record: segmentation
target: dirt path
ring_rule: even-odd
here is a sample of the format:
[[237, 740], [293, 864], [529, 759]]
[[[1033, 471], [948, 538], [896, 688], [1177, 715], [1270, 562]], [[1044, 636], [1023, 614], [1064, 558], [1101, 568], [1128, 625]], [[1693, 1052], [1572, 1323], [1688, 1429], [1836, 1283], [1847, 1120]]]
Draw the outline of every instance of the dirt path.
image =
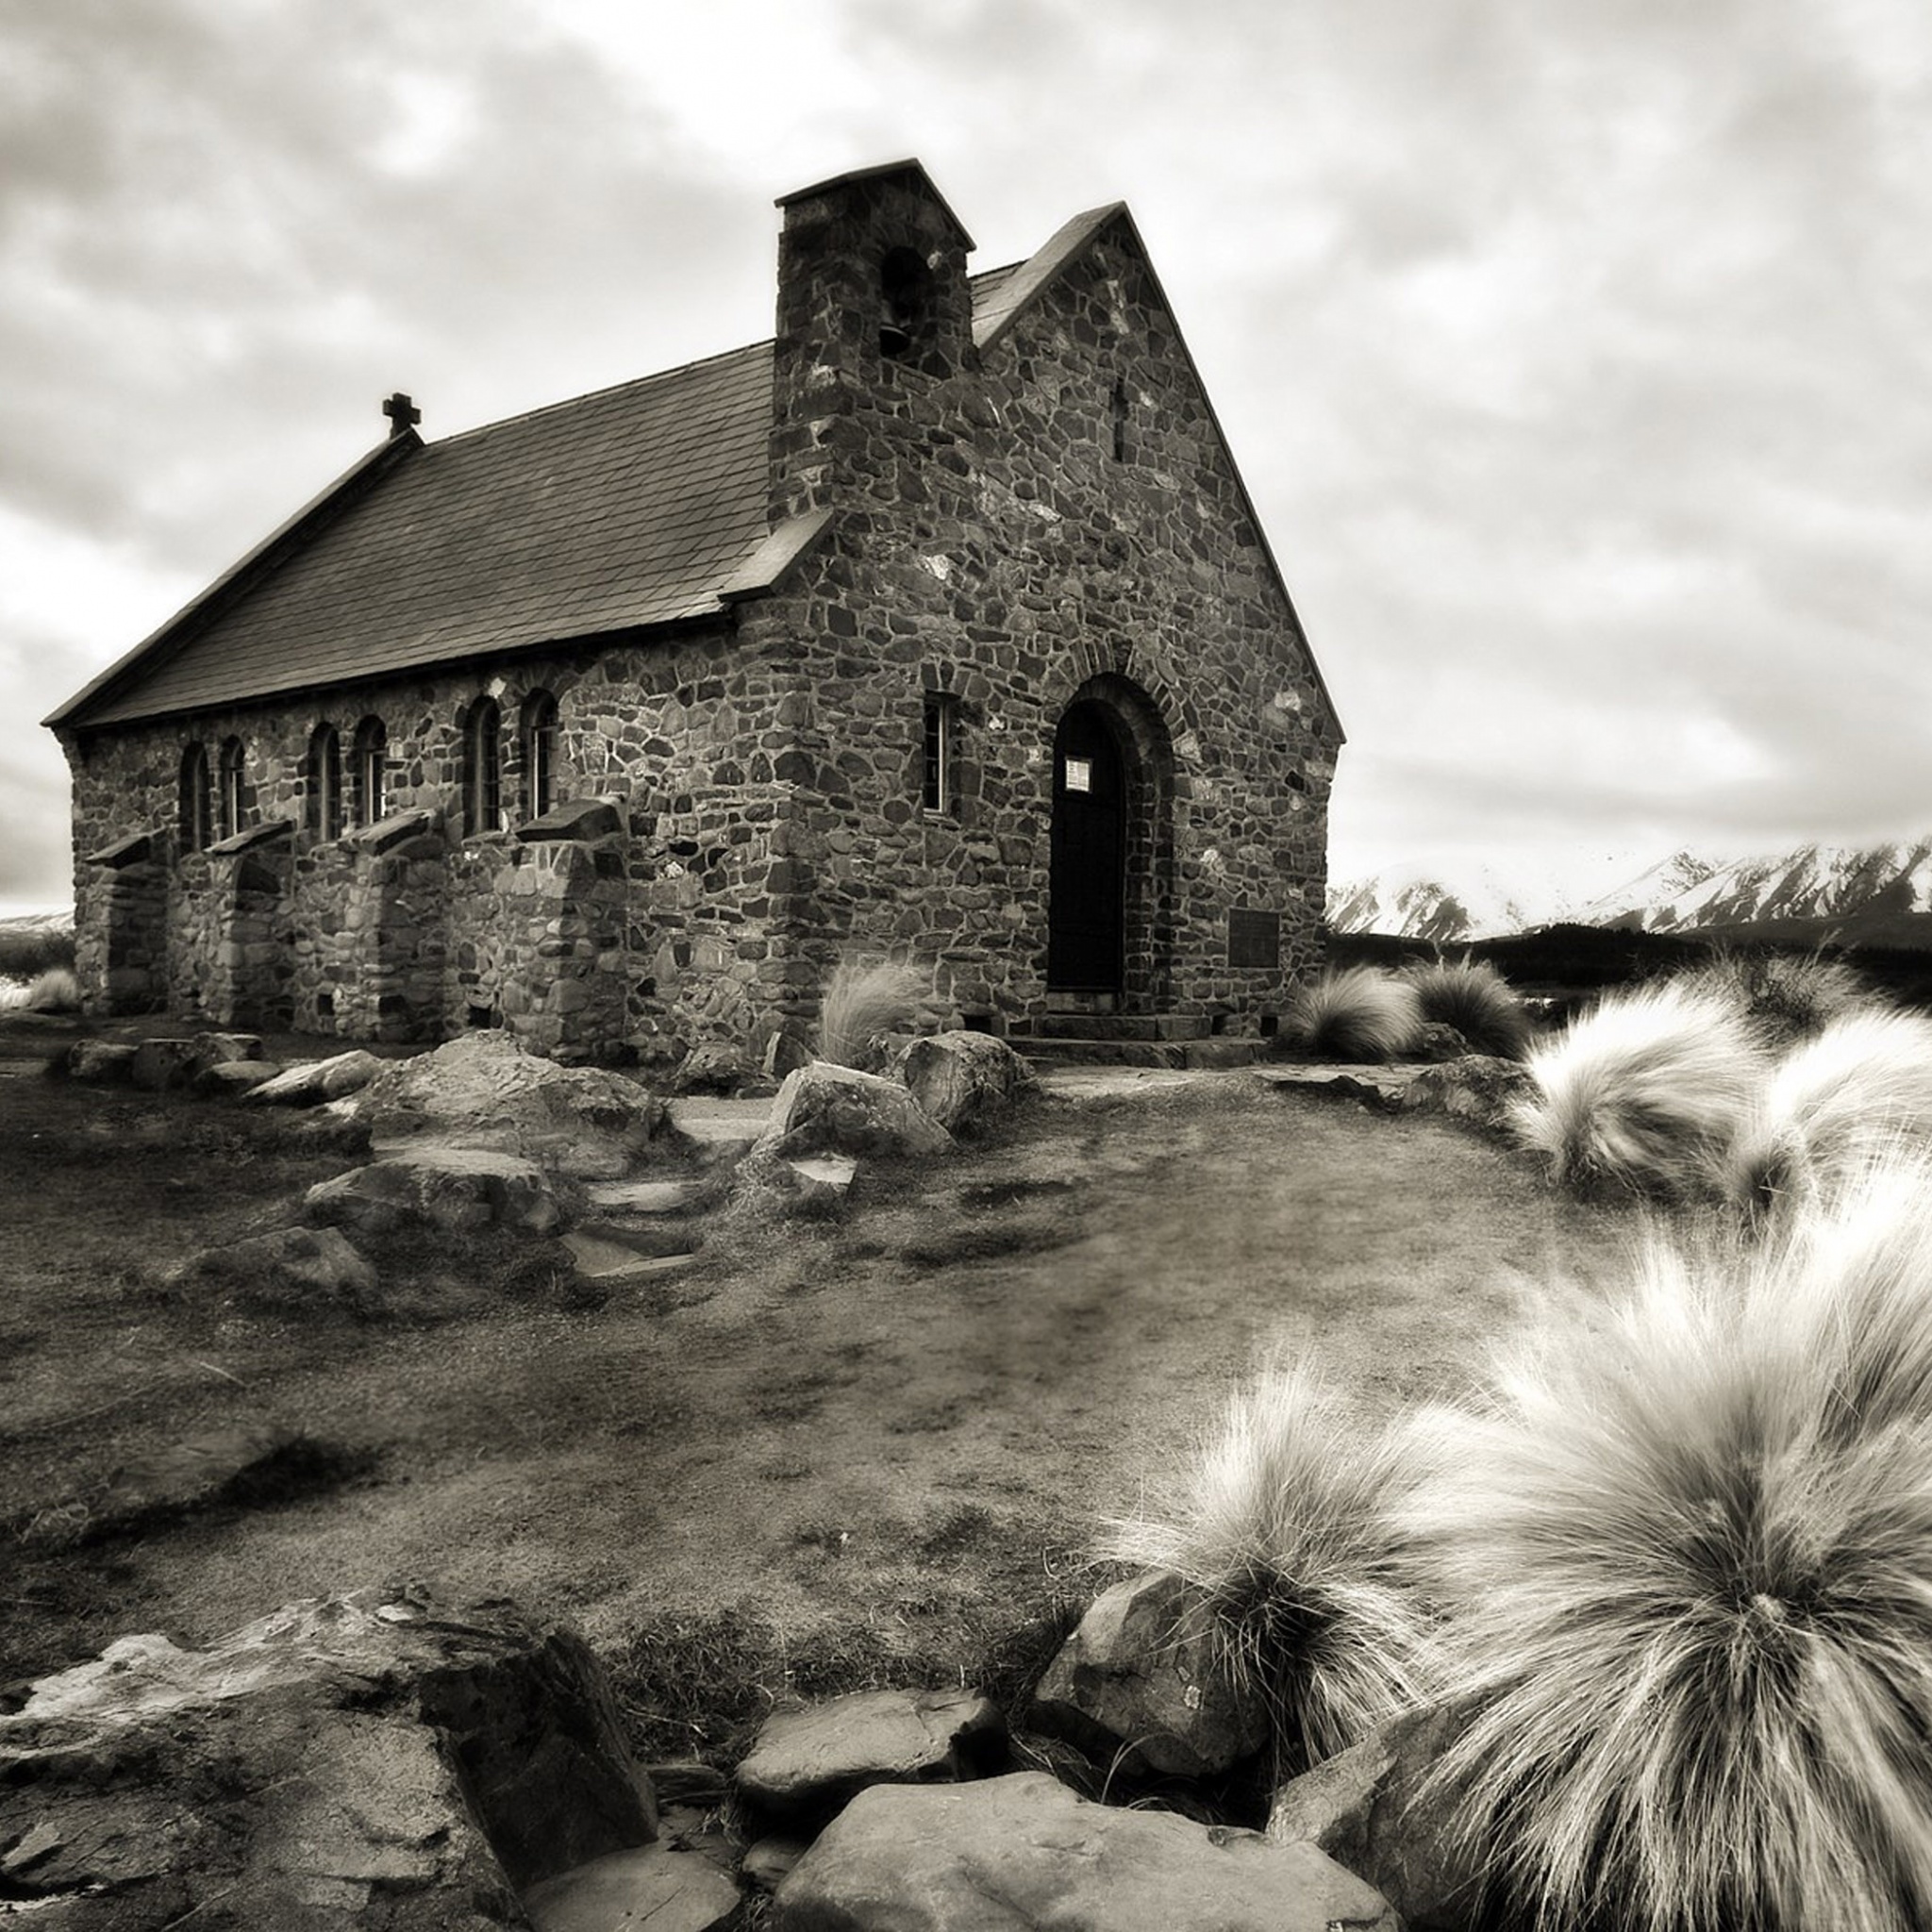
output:
[[[26, 1275], [0, 1391], [25, 1399], [35, 1424], [11, 1469], [83, 1468], [171, 1430], [273, 1419], [374, 1457], [366, 1480], [277, 1508], [181, 1525], [97, 1557], [95, 1624], [207, 1639], [283, 1601], [400, 1574], [565, 1605], [607, 1645], [649, 1621], [741, 1607], [785, 1634], [862, 1623], [886, 1653], [938, 1655], [991, 1606], [1050, 1592], [1099, 1515], [1132, 1505], [1208, 1420], [1231, 1381], [1268, 1352], [1318, 1350], [1373, 1407], [1453, 1390], [1538, 1283], [1585, 1251], [1602, 1230], [1483, 1139], [1440, 1120], [1379, 1117], [1225, 1074], [1122, 1099], [1041, 1103], [1005, 1142], [921, 1169], [868, 1172], [847, 1222], [713, 1249], [674, 1286], [586, 1307], [544, 1299], [437, 1323], [317, 1326], [140, 1299], [141, 1270], [219, 1218], [253, 1224], [281, 1197], [170, 1191], [191, 1174], [124, 1175], [107, 1241], [127, 1249], [124, 1286], [80, 1276], [18, 1194], [2, 1257]], [[122, 1414], [114, 1395], [144, 1374], [159, 1389]], [[189, 1143], [156, 1129], [148, 1163]]]

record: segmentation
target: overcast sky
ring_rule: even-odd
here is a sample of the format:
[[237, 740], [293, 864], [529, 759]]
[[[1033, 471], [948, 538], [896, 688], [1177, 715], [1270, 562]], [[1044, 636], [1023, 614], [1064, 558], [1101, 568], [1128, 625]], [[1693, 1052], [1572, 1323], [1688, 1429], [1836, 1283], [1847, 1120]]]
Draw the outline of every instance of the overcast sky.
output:
[[1932, 12], [1910, 0], [0, 0], [0, 907], [69, 897], [65, 767], [42, 717], [382, 436], [379, 398], [408, 389], [435, 437], [770, 334], [777, 194], [848, 168], [917, 154], [979, 242], [975, 269], [1025, 256], [1074, 210], [1122, 197], [1131, 204], [1260, 508], [1349, 733], [1333, 806], [1333, 875], [1398, 868], [1602, 887], [1682, 845], [1715, 856], [1932, 832]]

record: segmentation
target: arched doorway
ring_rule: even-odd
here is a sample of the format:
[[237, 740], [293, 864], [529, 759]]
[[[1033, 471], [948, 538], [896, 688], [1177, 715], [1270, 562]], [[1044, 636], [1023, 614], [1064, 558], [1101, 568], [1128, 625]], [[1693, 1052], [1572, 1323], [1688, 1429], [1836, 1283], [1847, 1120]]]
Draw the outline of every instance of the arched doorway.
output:
[[1090, 997], [1097, 1003], [1120, 998], [1124, 981], [1128, 785], [1122, 747], [1107, 708], [1089, 699], [1070, 705], [1056, 733], [1053, 806], [1050, 839], [1048, 991]]

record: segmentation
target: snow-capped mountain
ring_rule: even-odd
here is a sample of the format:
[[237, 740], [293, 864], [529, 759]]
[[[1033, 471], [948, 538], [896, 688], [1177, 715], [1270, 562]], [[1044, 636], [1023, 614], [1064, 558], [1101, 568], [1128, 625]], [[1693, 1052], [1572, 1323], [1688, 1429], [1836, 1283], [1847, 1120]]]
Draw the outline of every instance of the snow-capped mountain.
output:
[[1326, 921], [1335, 932], [1385, 934], [1446, 943], [1515, 933], [1537, 922], [1523, 901], [1492, 875], [1482, 872], [1453, 887], [1422, 875], [1380, 875], [1357, 881], [1330, 883], [1326, 898]]
[[1512, 889], [1487, 872], [1446, 883], [1416, 876], [1389, 875], [1330, 886], [1327, 901], [1329, 925], [1337, 932], [1387, 934], [1444, 943], [1503, 936], [1558, 920], [1670, 934], [1776, 922], [1846, 922], [1850, 928], [1932, 910], [1932, 837], [1864, 847], [1808, 844], [1782, 854], [1720, 861], [1679, 851], [1619, 888], [1587, 902], [1565, 904], [1549, 890]]
[[1681, 854], [1624, 887], [1580, 908], [1576, 916], [1586, 923], [1665, 933], [1784, 920], [1869, 919], [1932, 910], [1932, 838], [1864, 847], [1809, 844], [1777, 856], [1750, 858], [1713, 865]]

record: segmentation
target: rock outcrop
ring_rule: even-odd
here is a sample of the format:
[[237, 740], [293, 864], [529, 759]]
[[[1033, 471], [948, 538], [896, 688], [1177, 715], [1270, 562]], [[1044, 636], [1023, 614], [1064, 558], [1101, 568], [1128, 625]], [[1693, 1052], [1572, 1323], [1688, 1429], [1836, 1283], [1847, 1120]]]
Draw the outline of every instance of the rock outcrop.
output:
[[0, 1718], [0, 1869], [7, 1893], [50, 1926], [158, 1932], [219, 1904], [222, 1924], [277, 1928], [384, 1928], [384, 1932], [495, 1932], [521, 1922], [517, 1892], [609, 1854], [650, 1842], [658, 1831], [652, 1794], [630, 1757], [602, 1670], [572, 1631], [499, 1603], [452, 1607], [414, 1591], [368, 1591], [291, 1605], [204, 1650], [181, 1650], [160, 1635], [121, 1639], [97, 1660], [39, 1682], [21, 1709]]
[[357, 1111], [380, 1143], [413, 1138], [516, 1155], [555, 1174], [579, 1178], [612, 1178], [631, 1172], [665, 1122], [664, 1105], [639, 1083], [612, 1071], [565, 1066], [525, 1050], [508, 1032], [485, 1031], [465, 1035], [427, 1054], [387, 1063], [358, 1097]]

